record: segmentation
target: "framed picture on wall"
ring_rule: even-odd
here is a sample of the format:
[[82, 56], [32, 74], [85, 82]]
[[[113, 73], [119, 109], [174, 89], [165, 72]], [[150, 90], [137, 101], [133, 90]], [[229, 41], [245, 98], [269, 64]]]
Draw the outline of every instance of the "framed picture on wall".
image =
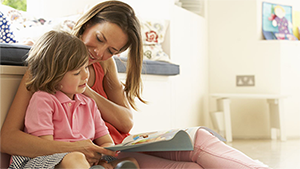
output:
[[290, 6], [275, 4], [266, 2], [262, 2], [262, 28], [263, 34], [266, 40], [276, 40], [274, 39], [281, 40], [299, 40], [293, 35], [292, 16], [292, 6]]

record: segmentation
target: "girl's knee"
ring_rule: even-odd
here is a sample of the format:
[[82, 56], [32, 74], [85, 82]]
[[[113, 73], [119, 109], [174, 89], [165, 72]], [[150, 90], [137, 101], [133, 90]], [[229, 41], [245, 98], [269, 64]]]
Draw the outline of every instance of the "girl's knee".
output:
[[72, 153], [68, 153], [56, 167], [57, 168], [72, 168], [85, 167], [89, 168], [90, 166], [90, 165], [87, 160], [84, 154], [80, 152], [70, 152]]
[[85, 160], [86, 162], [86, 158], [84, 154], [80, 152], [72, 152], [70, 153], [69, 153], [66, 155], [64, 159], [66, 158], [72, 160]]

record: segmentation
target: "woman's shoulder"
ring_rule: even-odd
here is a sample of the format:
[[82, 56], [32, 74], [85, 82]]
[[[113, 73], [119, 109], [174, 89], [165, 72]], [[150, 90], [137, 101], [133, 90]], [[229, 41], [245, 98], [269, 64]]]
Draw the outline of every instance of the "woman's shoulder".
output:
[[101, 65], [104, 72], [105, 75], [106, 73], [112, 71], [116, 71], [116, 67], [114, 58], [112, 57], [102, 62], [100, 62], [100, 66]]

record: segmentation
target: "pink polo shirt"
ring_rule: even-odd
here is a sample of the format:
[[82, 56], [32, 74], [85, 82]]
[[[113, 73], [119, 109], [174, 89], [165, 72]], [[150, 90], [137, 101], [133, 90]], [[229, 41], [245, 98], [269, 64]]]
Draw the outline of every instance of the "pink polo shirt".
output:
[[31, 99], [26, 113], [25, 120], [25, 131], [30, 134], [37, 136], [49, 135], [53, 135], [54, 140], [61, 141], [66, 141], [70, 142], [84, 140], [88, 139], [93, 140], [102, 136], [108, 134], [108, 130], [102, 118], [94, 100], [82, 94], [76, 94], [73, 101], [63, 93], [58, 91], [54, 95], [41, 91], [39, 91], [34, 93]]

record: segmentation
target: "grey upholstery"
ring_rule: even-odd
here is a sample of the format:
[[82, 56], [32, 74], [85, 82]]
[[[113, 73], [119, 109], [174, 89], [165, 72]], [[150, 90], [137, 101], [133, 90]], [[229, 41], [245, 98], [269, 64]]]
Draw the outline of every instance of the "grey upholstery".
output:
[[[25, 60], [31, 47], [29, 46], [22, 45], [18, 44], [10, 44], [0, 43], [0, 47], [1, 59], [0, 64], [3, 65], [12, 65], [21, 66], [25, 65]], [[166, 62], [148, 60], [144, 60], [143, 63], [142, 74], [160, 75], [169, 76], [174, 75], [178, 75], [180, 72], [179, 65], [174, 64]], [[118, 57], [114, 56], [115, 62], [116, 60], [117, 68], [119, 73], [125, 73], [126, 71], [127, 58], [123, 57]]]
[[0, 43], [1, 62], [0, 60], [1, 65], [11, 65], [22, 66], [26, 63], [24, 62], [28, 55], [27, 54], [31, 47], [29, 46], [22, 45], [16, 44], [12, 44]]

